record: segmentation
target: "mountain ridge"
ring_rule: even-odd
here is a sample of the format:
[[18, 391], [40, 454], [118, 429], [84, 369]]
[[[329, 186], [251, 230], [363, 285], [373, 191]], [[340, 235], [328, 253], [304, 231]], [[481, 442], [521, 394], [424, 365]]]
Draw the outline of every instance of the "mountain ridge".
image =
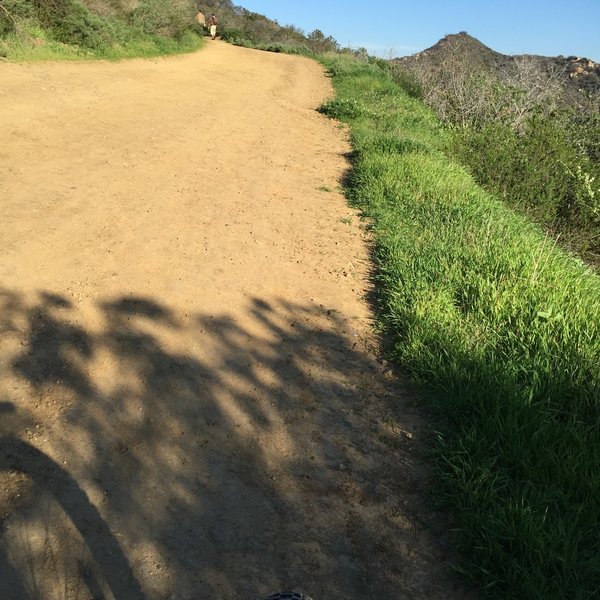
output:
[[454, 34], [449, 34], [427, 49], [409, 56], [392, 59], [394, 63], [412, 71], [429, 70], [436, 70], [459, 62], [471, 69], [482, 69], [492, 74], [499, 74], [513, 69], [517, 61], [526, 59], [532, 62], [539, 71], [560, 76], [565, 86], [566, 95], [573, 101], [581, 90], [590, 93], [600, 92], [600, 63], [586, 57], [570, 56], [561, 56], [551, 57], [530, 54], [508, 55], [495, 51], [465, 31]]

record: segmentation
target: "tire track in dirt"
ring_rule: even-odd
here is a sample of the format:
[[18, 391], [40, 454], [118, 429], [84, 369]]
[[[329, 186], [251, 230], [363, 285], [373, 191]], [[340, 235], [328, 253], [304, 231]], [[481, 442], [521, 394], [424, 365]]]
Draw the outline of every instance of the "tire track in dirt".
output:
[[[378, 359], [367, 298], [369, 261], [364, 229], [339, 192], [349, 149], [344, 131], [314, 110], [332, 92], [320, 66], [309, 59], [246, 50], [215, 42], [201, 52], [183, 57], [123, 63], [0, 65], [0, 203], [0, 401], [3, 434], [26, 442], [45, 455], [55, 471], [38, 473], [31, 459], [26, 468], [4, 447], [4, 470], [0, 515], [4, 519], [0, 563], [11, 567], [0, 596], [11, 597], [7, 587], [48, 590], [45, 597], [85, 598], [114, 593], [102, 572], [111, 569], [135, 580], [146, 598], [252, 598], [280, 588], [299, 587], [317, 598], [459, 598], [445, 572], [447, 557], [431, 528], [438, 520], [421, 506], [429, 474], [419, 458], [424, 424], [400, 377]], [[72, 517], [56, 499], [56, 486], [42, 486], [56, 471], [93, 506], [68, 509], [101, 516], [106, 528]], [[74, 557], [74, 546], [99, 548], [98, 530], [109, 530], [127, 559], [102, 565], [87, 550]], [[25, 570], [25, 549], [36, 556]]]

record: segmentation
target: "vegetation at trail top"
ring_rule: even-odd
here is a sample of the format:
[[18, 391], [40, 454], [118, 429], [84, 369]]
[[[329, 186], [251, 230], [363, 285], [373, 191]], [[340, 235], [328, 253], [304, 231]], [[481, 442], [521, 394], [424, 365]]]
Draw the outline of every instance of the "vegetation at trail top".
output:
[[28, 60], [108, 58], [124, 58], [138, 56], [151, 56], [196, 50], [208, 32], [195, 19], [199, 11], [206, 15], [216, 11], [219, 19], [218, 30], [223, 39], [239, 45], [255, 47], [280, 52], [312, 53], [338, 49], [337, 42], [318, 30], [306, 35], [299, 29], [292, 26], [282, 26], [264, 16], [233, 5], [229, 0], [0, 0], [0, 58], [19, 61]]
[[493, 51], [474, 38], [464, 32], [444, 37], [434, 46], [416, 55], [392, 61], [394, 72], [419, 90], [420, 98], [434, 110], [453, 134], [449, 139], [447, 150], [468, 168], [479, 184], [515, 209], [539, 222], [560, 244], [573, 250], [590, 264], [600, 268], [600, 63], [580, 57], [507, 56]]
[[463, 558], [458, 568], [490, 597], [534, 599], [595, 597], [600, 579], [600, 318], [600, 278], [582, 262], [559, 248], [541, 228], [478, 185], [471, 174], [447, 154], [454, 134], [417, 97], [420, 93], [413, 81], [381, 61], [331, 55], [323, 60], [332, 74], [337, 96], [322, 107], [324, 113], [350, 124], [354, 155], [348, 190], [350, 200], [372, 223], [382, 325], [394, 340], [392, 355], [423, 387], [437, 417], [437, 432], [432, 443], [439, 480], [436, 501], [452, 513]]
[[10, 60], [88, 59], [93, 58], [123, 58], [137, 56], [153, 56], [197, 49], [201, 44], [200, 32], [194, 25], [195, 6], [192, 0], [54, 0], [0, 0], [0, 55]]

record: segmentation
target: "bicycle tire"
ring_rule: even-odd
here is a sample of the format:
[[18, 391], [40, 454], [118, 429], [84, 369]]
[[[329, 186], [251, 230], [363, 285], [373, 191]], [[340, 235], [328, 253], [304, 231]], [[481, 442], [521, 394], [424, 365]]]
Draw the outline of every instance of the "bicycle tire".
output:
[[279, 592], [270, 595], [266, 597], [257, 600], [311, 600], [311, 598], [299, 592]]

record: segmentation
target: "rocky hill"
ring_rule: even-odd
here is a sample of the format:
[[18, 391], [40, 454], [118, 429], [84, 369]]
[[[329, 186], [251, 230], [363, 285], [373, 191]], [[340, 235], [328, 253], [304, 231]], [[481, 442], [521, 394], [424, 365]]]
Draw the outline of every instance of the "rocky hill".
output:
[[527, 61], [539, 74], [558, 77], [563, 83], [565, 92], [564, 97], [569, 103], [577, 100], [581, 95], [580, 90], [592, 93], [600, 93], [600, 64], [588, 58], [572, 56], [547, 57], [535, 55], [522, 55], [514, 56], [502, 54], [493, 50], [465, 32], [446, 36], [433, 46], [412, 56], [395, 59], [394, 62], [413, 72], [435, 71], [459, 66], [474, 71], [485, 71], [491, 74], [500, 76], [514, 70], [518, 62]]

